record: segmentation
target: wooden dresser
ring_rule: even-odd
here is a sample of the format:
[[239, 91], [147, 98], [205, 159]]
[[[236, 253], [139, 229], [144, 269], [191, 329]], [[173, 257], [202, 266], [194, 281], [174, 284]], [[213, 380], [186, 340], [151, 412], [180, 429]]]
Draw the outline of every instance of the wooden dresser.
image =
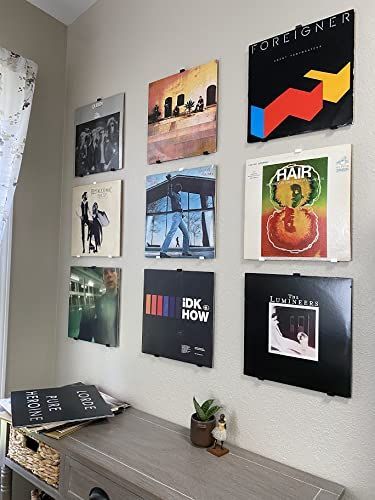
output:
[[1, 430], [2, 448], [2, 457], [0, 500], [11, 500], [11, 475], [13, 470], [54, 498], [68, 500], [88, 500], [92, 490], [97, 487], [106, 492], [110, 500], [152, 500], [157, 499], [180, 500], [186, 499], [195, 500], [336, 500], [344, 497], [344, 487], [337, 484], [289, 467], [229, 444], [230, 454], [220, 458], [214, 457], [205, 450], [194, 447], [190, 444], [188, 429], [130, 408], [123, 414], [108, 421], [91, 425], [64, 439], [57, 441], [41, 436], [42, 440], [59, 451], [62, 457], [59, 490], [48, 486], [33, 475], [6, 457], [8, 426], [3, 421]]

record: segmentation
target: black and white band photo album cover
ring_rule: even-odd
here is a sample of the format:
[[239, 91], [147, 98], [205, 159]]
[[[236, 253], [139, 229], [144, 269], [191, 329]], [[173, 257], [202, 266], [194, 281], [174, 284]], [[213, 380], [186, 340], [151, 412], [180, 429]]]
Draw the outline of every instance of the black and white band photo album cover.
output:
[[314, 277], [310, 276], [249, 273], [245, 275], [245, 323], [244, 374], [256, 377], [262, 380], [269, 380], [326, 393], [333, 396], [351, 397], [352, 353], [352, 280], [348, 278]]
[[121, 255], [121, 218], [122, 196], [122, 180], [116, 180], [100, 183], [96, 183], [74, 187], [72, 201], [72, 237], [71, 250], [72, 256], [94, 256], [117, 257]]
[[78, 108], [75, 113], [75, 176], [80, 177], [93, 174], [121, 169], [123, 166], [123, 131], [124, 109], [124, 93], [97, 100], [96, 102]]
[[172, 270], [157, 270], [145, 269], [144, 274], [144, 298], [143, 321], [142, 352], [201, 366], [212, 367], [213, 347], [214, 303], [214, 272], [207, 272]]
[[211, 165], [197, 168], [183, 169], [176, 171], [150, 175], [146, 177], [146, 215], [145, 238], [145, 257], [176, 258], [204, 258], [210, 259], [215, 257], [215, 220], [216, 198], [216, 165]]
[[304, 25], [299, 25], [291, 30], [252, 44], [249, 48], [248, 133], [248, 143], [257, 142], [325, 129], [334, 129], [351, 124], [353, 120], [354, 41], [355, 10], [348, 10]]
[[119, 345], [120, 292], [121, 286], [121, 269], [109, 267], [81, 267], [75, 266], [70, 268], [69, 301], [69, 315], [68, 338], [87, 341], [114, 347]]

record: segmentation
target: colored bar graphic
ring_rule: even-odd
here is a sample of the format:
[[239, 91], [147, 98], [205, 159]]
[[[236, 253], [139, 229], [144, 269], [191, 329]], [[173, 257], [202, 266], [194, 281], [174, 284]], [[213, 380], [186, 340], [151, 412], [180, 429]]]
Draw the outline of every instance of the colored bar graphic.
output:
[[157, 295], [152, 295], [151, 300], [151, 313], [152, 315], [156, 315], [157, 311]]
[[164, 317], [168, 317], [169, 305], [169, 296], [164, 296], [163, 299], [163, 315]]
[[182, 301], [181, 297], [176, 297], [176, 312], [175, 317], [177, 318], [181, 318], [181, 309]]
[[181, 318], [182, 301], [182, 297], [167, 296], [152, 294], [145, 294], [145, 314], [150, 315], [167, 317], [172, 318]]
[[146, 302], [145, 309], [145, 313], [147, 314], [151, 314], [151, 294], [146, 294], [146, 299], [145, 304]]
[[174, 317], [175, 315], [175, 297], [171, 296], [170, 298], [169, 296], [169, 317]]
[[306, 121], [310, 121], [320, 112], [323, 107], [323, 84], [319, 83], [311, 92], [304, 91], [292, 88], [288, 89], [284, 92], [263, 110], [255, 106], [251, 106], [251, 119], [255, 116], [255, 122], [251, 121], [251, 133], [257, 137], [264, 138], [270, 134], [283, 122], [290, 116], [292, 116]]
[[253, 105], [250, 106], [250, 133], [255, 136], [264, 139], [269, 135], [282, 123], [290, 116], [306, 121], [310, 121], [323, 109], [324, 101], [335, 103], [339, 102], [350, 89], [351, 83], [351, 64], [347, 63], [338, 73], [332, 73], [315, 70], [311, 70], [303, 76], [320, 82], [311, 92], [304, 91], [294, 88], [288, 88], [267, 106], [263, 109]]
[[254, 106], [250, 106], [251, 120], [251, 122], [250, 133], [255, 136], [260, 138], [264, 138], [265, 137], [264, 128], [265, 123], [264, 118], [264, 109]]
[[158, 316], [162, 316], [163, 314], [163, 297], [162, 295], [158, 295], [157, 298], [157, 314]]
[[332, 73], [314, 70], [311, 70], [303, 76], [307, 78], [319, 80], [323, 83], [323, 100], [335, 103], [339, 102], [344, 95], [349, 91], [351, 83], [351, 64], [347, 63], [338, 73]]
[[323, 84], [319, 83], [311, 92], [290, 88], [273, 101], [265, 110], [265, 135], [267, 136], [281, 124], [289, 115], [306, 121], [310, 121], [323, 109]]

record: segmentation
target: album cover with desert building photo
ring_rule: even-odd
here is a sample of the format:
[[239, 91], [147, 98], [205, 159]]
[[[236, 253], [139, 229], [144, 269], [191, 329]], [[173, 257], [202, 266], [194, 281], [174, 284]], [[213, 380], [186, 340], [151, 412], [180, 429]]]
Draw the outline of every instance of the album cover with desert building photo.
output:
[[216, 152], [217, 132], [217, 91], [218, 63], [215, 59], [208, 63], [174, 74], [149, 84], [148, 115], [148, 164], [153, 164], [181, 158], [194, 156]]

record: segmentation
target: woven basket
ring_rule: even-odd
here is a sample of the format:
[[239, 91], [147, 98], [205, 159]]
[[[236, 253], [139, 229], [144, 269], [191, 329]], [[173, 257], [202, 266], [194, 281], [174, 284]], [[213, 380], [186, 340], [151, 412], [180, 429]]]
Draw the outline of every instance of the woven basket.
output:
[[18, 429], [11, 427], [10, 430], [8, 450], [8, 457], [22, 466], [43, 480], [48, 484], [57, 488], [59, 483], [60, 459], [60, 454], [55, 450], [44, 443], [38, 441], [33, 437], [31, 437]]

